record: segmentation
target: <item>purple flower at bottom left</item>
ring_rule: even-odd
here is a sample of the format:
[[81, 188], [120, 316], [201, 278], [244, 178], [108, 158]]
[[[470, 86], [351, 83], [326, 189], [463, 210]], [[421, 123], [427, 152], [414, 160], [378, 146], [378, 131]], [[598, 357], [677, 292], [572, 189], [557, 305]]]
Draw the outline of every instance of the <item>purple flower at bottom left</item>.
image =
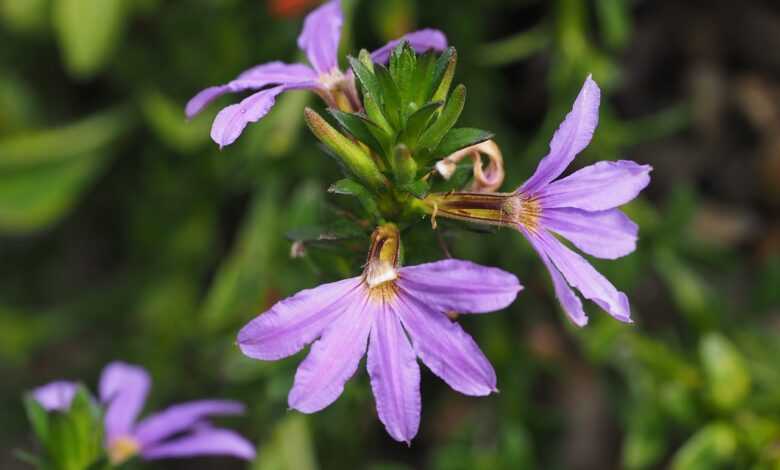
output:
[[[211, 416], [244, 414], [244, 406], [239, 402], [223, 400], [197, 400], [174, 405], [138, 421], [138, 417], [143, 407], [152, 382], [146, 370], [141, 367], [120, 362], [112, 362], [105, 367], [101, 375], [99, 386], [100, 402], [104, 407], [105, 450], [112, 464], [119, 464], [135, 456], [146, 460], [203, 456], [229, 456], [250, 460], [255, 457], [254, 446], [246, 439], [234, 431], [211, 426], [206, 419]], [[56, 381], [33, 390], [32, 397], [44, 408], [49, 411], [67, 412], [76, 393], [78, 385], [72, 382]]]

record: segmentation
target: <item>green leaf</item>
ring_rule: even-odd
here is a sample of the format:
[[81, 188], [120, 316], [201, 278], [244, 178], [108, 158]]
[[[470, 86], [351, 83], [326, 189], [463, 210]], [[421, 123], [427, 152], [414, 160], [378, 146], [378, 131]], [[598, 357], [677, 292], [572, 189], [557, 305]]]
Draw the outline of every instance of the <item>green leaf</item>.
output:
[[49, 438], [49, 421], [47, 412], [31, 394], [26, 394], [23, 399], [24, 405], [28, 420], [38, 441], [42, 443], [44, 447], [47, 446]]
[[114, 53], [123, 32], [126, 13], [126, 0], [54, 0], [53, 11], [54, 25], [64, 61], [71, 75], [78, 78], [88, 78], [96, 74], [111, 59], [115, 57]]
[[363, 90], [364, 95], [369, 94], [375, 97], [381, 97], [381, 91], [379, 82], [373, 71], [372, 71], [359, 60], [353, 57], [348, 57], [349, 63]]
[[453, 128], [447, 132], [431, 155], [432, 158], [445, 157], [457, 151], [470, 146], [475, 145], [493, 138], [494, 134], [488, 131], [472, 128]]
[[0, 17], [9, 30], [24, 32], [39, 32], [45, 30], [48, 20], [48, 7], [49, 0], [0, 0]]
[[457, 53], [454, 47], [450, 47], [441, 54], [436, 62], [432, 77], [428, 83], [424, 98], [426, 100], [445, 100], [454, 75], [454, 71], [457, 64]]
[[400, 143], [395, 149], [392, 156], [392, 167], [396, 182], [401, 185], [404, 185], [410, 182], [415, 178], [417, 171], [417, 164], [413, 158], [408, 148], [404, 145]]
[[406, 41], [402, 41], [392, 52], [390, 58], [390, 73], [398, 88], [402, 106], [414, 102], [414, 95], [420, 85], [414, 82], [416, 65], [416, 57], [414, 52]]
[[[348, 113], [338, 110], [332, 108], [328, 108], [328, 112], [336, 119], [343, 128], [359, 141], [365, 144], [377, 153], [383, 156], [385, 147], [389, 142], [389, 136], [385, 136], [381, 142], [375, 135], [383, 136], [384, 132], [381, 128], [369, 120], [364, 116], [354, 113]], [[372, 130], [368, 129], [371, 126], [376, 128]]]
[[406, 144], [411, 150], [415, 148], [421, 134], [427, 127], [433, 115], [442, 107], [443, 102], [430, 102], [412, 114], [407, 120], [406, 125], [399, 138], [402, 143]]
[[418, 56], [414, 74], [413, 83], [416, 84], [415, 89], [415, 94], [412, 101], [419, 107], [425, 103], [429, 97], [428, 91], [432, 87], [431, 83], [435, 79], [434, 75], [437, 57], [431, 50], [422, 55]]
[[401, 108], [402, 107], [401, 98], [398, 88], [388, 70], [380, 64], [375, 64], [375, 74], [379, 83], [383, 106], [384, 114], [394, 129], [401, 129], [403, 114]]
[[738, 409], [750, 392], [751, 384], [751, 377], [741, 354], [731, 342], [723, 336], [717, 333], [710, 333], [701, 340], [699, 351], [705, 374], [708, 383], [707, 390], [714, 405], [720, 409], [726, 411]]
[[733, 463], [737, 451], [738, 441], [737, 435], [732, 427], [724, 423], [714, 423], [706, 426], [697, 431], [691, 438], [686, 441], [673, 457], [670, 467], [673, 470], [711, 470], [724, 467]]
[[459, 85], [453, 92], [444, 109], [439, 117], [420, 137], [418, 147], [425, 148], [432, 150], [437, 147], [447, 132], [452, 128], [459, 118], [465, 104], [466, 92], [465, 86]]
[[386, 135], [390, 138], [395, 135], [396, 131], [388, 121], [381, 108], [372, 94], [364, 94], [364, 105], [366, 113], [369, 119], [374, 123], [382, 130], [384, 135]]
[[212, 119], [207, 113], [203, 113], [190, 120], [182, 119], [182, 113], [181, 104], [157, 91], [151, 91], [144, 94], [140, 101], [142, 112], [151, 129], [160, 140], [175, 150], [186, 153], [191, 153], [209, 141], [209, 131]]
[[252, 470], [317, 470], [318, 468], [315, 451], [310, 430], [308, 426], [308, 418], [303, 415], [288, 415], [278, 423], [269, 442], [262, 447], [262, 454], [252, 466]]
[[430, 186], [428, 182], [424, 180], [418, 180], [402, 185], [401, 184], [400, 189], [409, 193], [413, 195], [419, 199], [422, 199], [426, 197], [430, 191]]
[[359, 182], [346, 178], [338, 181], [329, 187], [328, 192], [334, 194], [354, 196], [358, 199], [368, 215], [372, 218], [378, 220], [382, 218], [376, 201], [371, 193], [363, 186]]

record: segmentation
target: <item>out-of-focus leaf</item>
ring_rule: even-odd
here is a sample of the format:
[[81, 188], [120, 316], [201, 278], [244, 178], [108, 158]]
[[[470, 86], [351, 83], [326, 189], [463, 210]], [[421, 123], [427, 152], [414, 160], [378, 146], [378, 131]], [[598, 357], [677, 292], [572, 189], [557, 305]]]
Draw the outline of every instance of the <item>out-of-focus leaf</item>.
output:
[[93, 76], [111, 59], [123, 32], [127, 6], [125, 0], [54, 0], [53, 11], [53, 19], [64, 61], [69, 73], [78, 78], [87, 78]]
[[631, 27], [630, 2], [626, 0], [598, 0], [596, 3], [596, 9], [601, 27], [601, 31], [608, 46], [614, 49], [619, 49], [625, 46], [631, 34]]
[[49, 4], [51, 0], [0, 0], [0, 17], [5, 25], [11, 30], [22, 32], [35, 32], [44, 30], [47, 24]]
[[714, 307], [714, 294], [710, 288], [700, 276], [684, 263], [679, 258], [672, 250], [662, 248], [655, 251], [655, 267], [668, 288], [677, 307], [697, 327], [702, 330], [709, 328], [717, 323], [717, 311]]
[[706, 426], [697, 431], [674, 455], [671, 465], [671, 470], [713, 470], [721, 468], [727, 468], [728, 464], [733, 463], [738, 443], [736, 432], [732, 427], [724, 423], [714, 423]]
[[39, 442], [46, 446], [48, 445], [49, 435], [49, 421], [47, 412], [31, 394], [26, 394], [23, 399], [24, 404], [28, 420], [35, 435]]
[[718, 333], [710, 333], [702, 339], [700, 345], [700, 356], [707, 380], [707, 390], [712, 403], [717, 407], [723, 410], [734, 410], [744, 401], [750, 391], [751, 383], [751, 378], [747, 369], [742, 355], [730, 341]]
[[318, 466], [313, 444], [307, 422], [308, 418], [302, 415], [295, 414], [287, 416], [276, 425], [270, 442], [262, 446], [262, 454], [253, 466], [252, 470], [316, 470]]
[[651, 403], [644, 402], [641, 406], [635, 407], [631, 410], [631, 414], [623, 443], [622, 456], [623, 465], [627, 469], [642, 469], [649, 468], [658, 462], [666, 450], [667, 444], [667, 437], [664, 426], [664, 419], [659, 410]]
[[180, 152], [189, 153], [209, 141], [209, 132], [211, 121], [206, 113], [197, 116], [189, 121], [184, 118], [181, 106], [156, 90], [145, 94], [141, 99], [141, 108], [146, 120], [159, 139], [175, 150]]
[[541, 51], [549, 45], [550, 41], [550, 35], [547, 28], [541, 27], [537, 27], [482, 46], [478, 59], [482, 64], [490, 66], [498, 66], [520, 61], [524, 60]]
[[203, 320], [207, 328], [212, 331], [221, 329], [232, 324], [237, 319], [245, 318], [261, 310], [268, 286], [268, 279], [271, 274], [268, 268], [277, 245], [279, 222], [279, 189], [277, 185], [269, 184], [261, 190], [256, 191], [252, 205], [230, 254], [220, 267], [204, 302], [203, 313]]

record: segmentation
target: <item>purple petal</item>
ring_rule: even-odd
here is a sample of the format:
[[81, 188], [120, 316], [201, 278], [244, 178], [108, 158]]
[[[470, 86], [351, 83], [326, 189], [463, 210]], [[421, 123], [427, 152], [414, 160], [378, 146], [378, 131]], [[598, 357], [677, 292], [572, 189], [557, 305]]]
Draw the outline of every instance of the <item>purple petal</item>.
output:
[[343, 19], [343, 15], [339, 0], [331, 0], [311, 12], [305, 19], [302, 33], [298, 39], [298, 46], [306, 53], [310, 63], [320, 76], [338, 67], [338, 60], [337, 56]]
[[461, 313], [483, 313], [503, 309], [513, 302], [522, 287], [515, 276], [500, 269], [483, 266], [466, 261], [452, 259], [403, 268], [399, 270], [400, 278], [397, 282], [402, 288], [411, 292], [419, 299], [428, 304], [434, 305], [441, 311], [453, 311]]
[[547, 228], [570, 240], [578, 248], [586, 253], [599, 258], [614, 259], [627, 255], [635, 250], [638, 236], [638, 226], [628, 217], [618, 209], [593, 212], [570, 208], [550, 209], [544, 208], [542, 214], [541, 223]]
[[404, 41], [408, 41], [412, 49], [419, 53], [423, 53], [430, 50], [437, 51], [441, 51], [448, 47], [448, 42], [444, 33], [438, 30], [432, 29], [423, 29], [405, 35], [399, 39], [393, 40], [382, 47], [372, 52], [371, 55], [373, 61], [379, 63], [387, 63], [392, 52], [398, 44]]
[[105, 367], [100, 378], [99, 389], [101, 401], [107, 405], [105, 416], [105, 428], [107, 440], [110, 441], [117, 437], [131, 434], [134, 423], [143, 406], [150, 387], [150, 379], [148, 374], [143, 368], [120, 362], [113, 362]]
[[416, 356], [396, 314], [387, 305], [376, 313], [376, 318], [371, 332], [367, 358], [367, 367], [376, 404], [377, 412], [388, 433], [397, 441], [409, 443], [418, 431], [421, 413], [420, 372]]
[[603, 276], [599, 273], [582, 257], [569, 249], [560, 242], [551, 234], [543, 230], [536, 233], [526, 234], [536, 249], [545, 253], [565, 278], [569, 285], [577, 289], [586, 298], [590, 299], [618, 320], [631, 323], [630, 308], [627, 296], [618, 290]]
[[175, 434], [186, 431], [206, 417], [212, 415], [230, 415], [243, 414], [244, 410], [243, 404], [234, 401], [214, 400], [203, 400], [190, 402], [172, 406], [162, 411], [149, 416], [137, 424], [134, 435], [142, 447], [147, 447]]
[[256, 66], [247, 70], [239, 75], [236, 79], [224, 85], [208, 87], [200, 92], [187, 103], [185, 111], [187, 117], [192, 118], [216, 98], [227, 93], [261, 89], [267, 86], [281, 84], [290, 85], [313, 84], [317, 79], [317, 75], [309, 66], [302, 64], [288, 64], [277, 61]]
[[32, 391], [33, 398], [47, 411], [67, 411], [70, 407], [72, 401], [76, 393], [78, 386], [76, 383], [67, 381], [55, 381], [37, 388]]
[[600, 100], [600, 90], [592, 78], [588, 76], [571, 110], [559, 127], [552, 138], [548, 155], [542, 159], [534, 174], [518, 191], [523, 193], [532, 194], [541, 189], [560, 175], [572, 161], [590, 142], [598, 123], [598, 112]]
[[567, 315], [574, 324], [580, 327], [584, 327], [588, 323], [588, 319], [583, 309], [582, 302], [575, 292], [571, 289], [556, 267], [552, 265], [549, 259], [543, 250], [537, 249], [538, 252], [552, 279], [556, 296]]
[[466, 395], [483, 396], [496, 391], [496, 376], [492, 366], [472, 338], [455, 322], [450, 321], [448, 317], [434, 307], [415, 297], [408, 291], [400, 289], [396, 298], [395, 307], [403, 325], [410, 335], [416, 353], [431, 370], [454, 389]]
[[652, 169], [650, 165], [641, 165], [631, 161], [602, 161], [586, 167], [541, 189], [538, 196], [542, 205], [547, 208], [564, 207], [571, 207], [591, 211], [597, 211], [615, 208], [632, 200], [647, 186], [650, 180], [649, 174]]
[[255, 447], [247, 440], [240, 435], [230, 430], [206, 427], [188, 435], [173, 440], [169, 442], [142, 449], [141, 454], [144, 459], [177, 458], [203, 456], [230, 456], [248, 460], [255, 459]]
[[295, 354], [307, 344], [315, 340], [334, 319], [343, 312], [361, 291], [357, 289], [363, 281], [357, 277], [319, 286], [315, 288], [302, 291], [293, 296], [276, 303], [273, 307], [250, 322], [238, 332], [238, 344], [244, 354], [255, 359], [268, 360], [276, 360]]
[[243, 100], [238, 104], [231, 105], [221, 110], [214, 120], [211, 131], [211, 139], [222, 148], [233, 143], [240, 135], [248, 123], [256, 122], [266, 115], [274, 105], [276, 97], [288, 88], [285, 86], [277, 86], [253, 94]]
[[345, 312], [340, 316], [325, 330], [320, 339], [313, 344], [307, 357], [300, 365], [296, 373], [293, 387], [288, 395], [288, 403], [290, 407], [305, 413], [313, 413], [326, 407], [336, 400], [343, 391], [344, 385], [355, 372], [366, 350], [368, 337], [377, 308], [366, 292], [363, 297], [355, 299]]

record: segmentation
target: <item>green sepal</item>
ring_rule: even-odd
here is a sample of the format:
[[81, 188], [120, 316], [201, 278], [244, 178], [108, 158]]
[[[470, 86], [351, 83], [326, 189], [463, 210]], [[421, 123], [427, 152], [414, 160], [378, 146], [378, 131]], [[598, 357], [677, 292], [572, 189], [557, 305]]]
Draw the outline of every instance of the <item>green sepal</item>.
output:
[[[377, 138], [376, 131], [378, 131], [382, 134], [385, 134], [381, 129], [365, 117], [355, 113], [348, 113], [338, 110], [332, 108], [328, 108], [328, 112], [336, 119], [343, 128], [357, 140], [365, 144], [375, 152], [379, 154], [383, 154], [385, 148]], [[375, 132], [370, 131], [368, 126], [376, 126]], [[383, 140], [386, 145], [389, 137], [389, 136]]]
[[417, 164], [412, 156], [408, 147], [403, 144], [400, 144], [395, 147], [392, 158], [392, 167], [397, 184], [404, 185], [410, 182], [415, 178], [417, 171]]
[[410, 148], [414, 149], [418, 142], [420, 136], [427, 127], [433, 115], [444, 105], [442, 101], [428, 103], [410, 115], [407, 120], [406, 125], [399, 138], [399, 140]]
[[84, 386], [79, 385], [78, 389], [71, 403], [69, 410], [65, 413], [55, 412], [49, 414], [49, 434], [47, 452], [56, 468], [66, 470], [82, 470], [99, 461], [103, 456], [103, 431], [101, 411]]
[[41, 442], [44, 447], [48, 447], [49, 433], [49, 418], [48, 413], [38, 401], [34, 398], [32, 394], [28, 393], [23, 398], [24, 405], [28, 420], [35, 435], [39, 442]]
[[381, 215], [376, 201], [371, 193], [364, 186], [357, 182], [348, 178], [344, 178], [334, 183], [328, 188], [328, 193], [353, 196], [357, 198], [369, 216], [377, 220], [381, 220]]
[[417, 198], [422, 199], [426, 197], [430, 191], [430, 185], [427, 181], [423, 180], [417, 180], [400, 186], [400, 189], [411, 194]]
[[439, 117], [420, 137], [418, 147], [425, 148], [432, 150], [437, 147], [447, 132], [452, 128], [459, 118], [465, 104], [466, 92], [465, 86], [460, 85], [456, 87]]
[[430, 154], [431, 158], [436, 158], [445, 157], [464, 148], [484, 142], [494, 137], [494, 134], [488, 131], [474, 128], [452, 128], [444, 136], [435, 150]]

